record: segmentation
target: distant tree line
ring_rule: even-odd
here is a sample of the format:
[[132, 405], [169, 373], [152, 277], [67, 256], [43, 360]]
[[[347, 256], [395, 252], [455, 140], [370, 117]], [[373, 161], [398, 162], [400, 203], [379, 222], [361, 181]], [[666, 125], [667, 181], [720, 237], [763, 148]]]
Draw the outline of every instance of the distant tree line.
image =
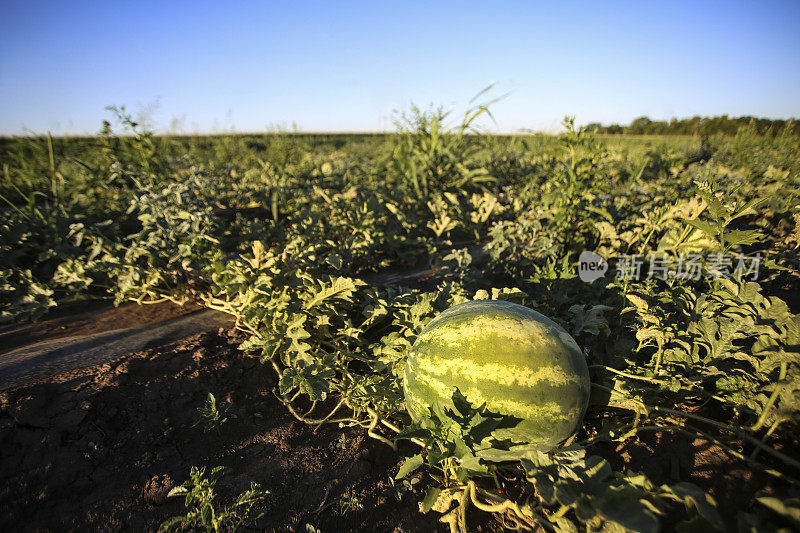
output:
[[591, 123], [586, 126], [588, 130], [605, 134], [698, 135], [727, 134], [736, 134], [740, 128], [745, 128], [752, 133], [767, 135], [785, 134], [800, 135], [800, 124], [796, 119], [776, 120], [749, 116], [731, 117], [722, 114], [721, 116], [707, 117], [696, 116], [684, 119], [673, 118], [669, 121], [654, 121], [645, 116], [634, 119], [629, 125], [612, 124], [606, 126], [599, 123]]

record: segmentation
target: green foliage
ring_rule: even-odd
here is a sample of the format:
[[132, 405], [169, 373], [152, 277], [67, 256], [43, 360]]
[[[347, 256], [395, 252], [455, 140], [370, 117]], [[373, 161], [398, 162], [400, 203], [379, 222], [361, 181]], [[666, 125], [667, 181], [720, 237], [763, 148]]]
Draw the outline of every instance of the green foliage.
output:
[[564, 515], [571, 511], [589, 529], [610, 529], [614, 527], [633, 531], [654, 532], [659, 530], [659, 516], [671, 515], [680, 510], [675, 504], [679, 504], [688, 516], [675, 527], [709, 527], [719, 531], [725, 528], [712, 497], [690, 483], [656, 486], [644, 474], [628, 473], [614, 473], [606, 460], [597, 456], [586, 456], [585, 450], [578, 448], [566, 448], [550, 454], [536, 452], [521, 460], [527, 478], [534, 486], [541, 505], [554, 507], [559, 510], [549, 517], [559, 531], [567, 525], [562, 523]]
[[713, 241], [717, 251], [724, 254], [729, 252], [732, 248], [744, 245], [751, 245], [760, 241], [763, 236], [756, 230], [730, 230], [729, 226], [734, 220], [755, 212], [758, 207], [764, 203], [764, 199], [753, 199], [740, 205], [735, 202], [727, 204], [720, 200], [718, 186], [715, 182], [698, 182], [697, 186], [700, 197], [705, 201], [710, 220], [704, 220], [696, 218], [686, 219], [686, 223], [701, 231], [707, 237]]
[[[489, 469], [478, 457], [479, 451], [483, 457], [497, 456], [498, 461], [506, 459], [505, 452], [513, 442], [500, 442], [490, 438], [494, 430], [502, 428], [513, 428], [521, 420], [488, 411], [484, 406], [473, 406], [457, 388], [452, 397], [455, 410], [437, 404], [430, 407], [430, 415], [419, 422], [419, 426], [398, 435], [399, 439], [417, 438], [425, 442], [426, 462], [429, 466], [440, 470], [444, 479], [457, 479], [462, 480], [471, 475], [486, 475]], [[403, 478], [422, 464], [421, 456], [415, 456], [405, 462], [398, 476]]]
[[[476, 105], [466, 110], [458, 124], [451, 125], [446, 122], [450, 114], [442, 108], [423, 110], [413, 104], [409, 112], [401, 114], [395, 123], [398, 131], [392, 156], [390, 168], [399, 178], [409, 186], [417, 198], [426, 199], [431, 192], [463, 187], [494, 181], [484, 168], [475, 167], [474, 160], [479, 148], [471, 137], [477, 133], [475, 121], [484, 114], [491, 116], [489, 107], [501, 98], [495, 98], [486, 103]], [[473, 101], [490, 90], [490, 85], [476, 96]]]
[[117, 166], [129, 172], [151, 179], [156, 175], [164, 171], [166, 166], [160, 155], [153, 130], [134, 120], [133, 115], [127, 112], [125, 106], [107, 106], [106, 110], [113, 114], [116, 121], [130, 137], [128, 142], [121, 141], [113, 132], [111, 122], [104, 120], [99, 136], [103, 143], [106, 156], [113, 166]]
[[0, 273], [0, 300], [4, 304], [0, 314], [0, 323], [9, 322], [22, 319], [37, 320], [48, 310], [57, 304], [53, 299], [53, 290], [34, 281], [30, 270], [18, 270], [2, 269]]
[[744, 128], [755, 134], [764, 135], [800, 135], [800, 128], [795, 120], [774, 120], [749, 116], [733, 117], [725, 115], [711, 117], [704, 117], [696, 116], [686, 119], [673, 119], [669, 121], [654, 121], [645, 116], [635, 118], [627, 127], [616, 124], [605, 126], [598, 123], [587, 124], [587, 129], [600, 133], [611, 134], [654, 135], [688, 135], [735, 134]]
[[[395, 448], [398, 438], [419, 445], [389, 482], [388, 495], [400, 500], [417, 485], [428, 487], [421, 510], [438, 512], [456, 530], [464, 530], [474, 509], [495, 514], [507, 529], [581, 530], [651, 530], [678, 522], [687, 528], [722, 528], [712, 498], [689, 484], [658, 485], [639, 473], [611, 469], [610, 451], [624, 446], [641, 431], [671, 432], [706, 440], [753, 468], [790, 486], [799, 475], [800, 465], [788, 452], [800, 418], [800, 328], [793, 299], [779, 297], [797, 291], [798, 141], [795, 134], [740, 130], [733, 136], [698, 139], [603, 139], [567, 118], [563, 135], [479, 136], [477, 126], [493, 101], [472, 107], [455, 122], [445, 110], [413, 108], [398, 119], [398, 132], [391, 135], [315, 136], [282, 132], [262, 135], [159, 137], [121, 108], [112, 108], [123, 137], [108, 123], [97, 139], [0, 139], [3, 164], [0, 189], [6, 207], [0, 210], [0, 320], [36, 319], [67, 298], [88, 295], [149, 303], [161, 301], [193, 302], [231, 314], [247, 338], [240, 347], [276, 371], [278, 396], [296, 418], [313, 425], [332, 423], [363, 428], [369, 436]], [[431, 318], [457, 303], [486, 298], [510, 300], [533, 308], [566, 327], [584, 350], [593, 373], [593, 403], [574, 444], [547, 452], [533, 449], [524, 459], [508, 464], [486, 463], [475, 455], [488, 446], [501, 454], [510, 443], [486, 441], [492, 428], [512, 423], [457, 395], [450, 413], [432, 405], [429, 417], [416, 426], [408, 424], [402, 393], [402, 371], [408, 349]], [[644, 279], [619, 279], [619, 254], [659, 254], [669, 265], [690, 254], [741, 254], [768, 257], [757, 280], [730, 266], [728, 279], [705, 261], [700, 278]], [[255, 487], [226, 508], [215, 503], [214, 478], [195, 468], [182, 488], [189, 512], [168, 525], [223, 530], [244, 527], [261, 492]], [[738, 521], [746, 531], [796, 523], [796, 500], [780, 485], [768, 496], [758, 495]], [[585, 249], [604, 255], [612, 267], [605, 277], [587, 285], [576, 276], [575, 259]], [[224, 411], [210, 394], [200, 414], [210, 428], [225, 422]], [[363, 505], [350, 494], [342, 501], [343, 511]], [[596, 442], [609, 442], [602, 460]]]
[[362, 501], [350, 491], [346, 491], [339, 503], [341, 509], [345, 513], [352, 511], [361, 511], [364, 507]]
[[185, 496], [185, 505], [188, 511], [185, 515], [172, 517], [161, 524], [158, 531], [163, 532], [182, 530], [186, 527], [195, 528], [202, 528], [207, 531], [222, 532], [233, 532], [252, 527], [253, 522], [261, 515], [255, 515], [254, 506], [269, 493], [253, 482], [248, 490], [240, 494], [231, 505], [219, 507], [215, 487], [218, 480], [231, 470], [226, 467], [217, 466], [213, 469], [206, 479], [205, 468], [192, 467], [190, 471], [190, 479], [170, 491], [169, 497]]
[[200, 414], [200, 418], [194, 425], [198, 425], [203, 424], [205, 433], [206, 432], [216, 429], [217, 430], [227, 421], [227, 417], [222, 417], [229, 407], [227, 405], [220, 410], [217, 406], [216, 399], [212, 393], [208, 393], [208, 394], [205, 404], [197, 410]]
[[386, 490], [386, 494], [397, 501], [401, 501], [406, 494], [415, 490], [415, 485], [419, 482], [419, 478], [407, 479], [401, 479], [408, 474], [404, 472], [403, 475], [398, 474], [397, 476], [393, 477], [389, 476], [387, 480], [388, 485]]

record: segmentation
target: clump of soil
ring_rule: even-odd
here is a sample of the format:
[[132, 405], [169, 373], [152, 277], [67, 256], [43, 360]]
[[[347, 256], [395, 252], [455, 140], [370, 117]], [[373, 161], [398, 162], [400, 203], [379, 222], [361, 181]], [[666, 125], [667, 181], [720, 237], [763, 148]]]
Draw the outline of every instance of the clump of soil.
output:
[[[270, 493], [256, 508], [264, 514], [255, 526], [265, 531], [290, 531], [309, 523], [322, 531], [434, 531], [441, 527], [434, 514], [422, 515], [416, 507], [422, 492], [404, 494], [399, 502], [391, 493], [388, 478], [395, 474], [404, 457], [365, 435], [363, 429], [342, 429], [330, 424], [317, 430], [294, 419], [273, 394], [276, 381], [273, 371], [236, 349], [240, 340], [231, 330], [197, 335], [173, 344], [136, 353], [116, 362], [66, 374], [0, 394], [0, 447], [2, 454], [0, 496], [0, 530], [130, 529], [140, 531], [157, 529], [162, 520], [185, 513], [184, 498], [167, 498], [168, 491], [188, 479], [191, 466], [206, 467], [206, 474], [220, 464], [233, 470], [217, 484], [221, 502], [229, 503], [255, 481]], [[212, 392], [228, 420], [218, 429], [205, 432], [198, 411]]]

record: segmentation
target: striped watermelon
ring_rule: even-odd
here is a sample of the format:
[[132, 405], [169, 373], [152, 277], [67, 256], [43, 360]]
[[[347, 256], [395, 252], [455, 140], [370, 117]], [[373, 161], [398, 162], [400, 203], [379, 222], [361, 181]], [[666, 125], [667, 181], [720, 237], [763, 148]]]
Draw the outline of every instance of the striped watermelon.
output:
[[[475, 408], [485, 403], [485, 410], [522, 420], [514, 427], [496, 430], [481, 443], [479, 457], [494, 460], [513, 460], [530, 450], [548, 450], [571, 435], [577, 430], [587, 407], [590, 389], [589, 374], [585, 358], [575, 341], [563, 328], [543, 315], [521, 305], [498, 300], [478, 300], [457, 305], [440, 314], [423, 329], [412, 347], [405, 366], [404, 389], [407, 407], [413, 419], [418, 421], [429, 414], [429, 407], [436, 402], [444, 409], [454, 409], [453, 394], [457, 388]], [[507, 445], [498, 445], [497, 441], [505, 441]]]

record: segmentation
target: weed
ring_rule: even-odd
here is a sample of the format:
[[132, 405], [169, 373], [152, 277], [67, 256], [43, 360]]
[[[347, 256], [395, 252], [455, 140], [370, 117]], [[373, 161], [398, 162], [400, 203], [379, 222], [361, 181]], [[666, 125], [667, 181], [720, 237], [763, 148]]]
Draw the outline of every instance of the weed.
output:
[[169, 497], [185, 496], [185, 504], [188, 511], [185, 515], [172, 517], [160, 525], [159, 532], [175, 531], [188, 527], [204, 527], [207, 531], [222, 532], [234, 532], [246, 527], [251, 527], [260, 515], [255, 515], [254, 506], [270, 493], [254, 482], [248, 490], [240, 494], [231, 505], [222, 507], [216, 502], [215, 486], [218, 480], [229, 472], [229, 468], [218, 466], [211, 471], [206, 479], [205, 468], [192, 467], [190, 471], [190, 479], [170, 491]]
[[217, 407], [216, 398], [212, 393], [208, 393], [208, 394], [205, 404], [197, 410], [200, 414], [200, 419], [193, 425], [195, 426], [203, 424], [205, 433], [212, 430], [218, 430], [228, 419], [223, 416], [229, 406], [225, 406], [221, 410]]

